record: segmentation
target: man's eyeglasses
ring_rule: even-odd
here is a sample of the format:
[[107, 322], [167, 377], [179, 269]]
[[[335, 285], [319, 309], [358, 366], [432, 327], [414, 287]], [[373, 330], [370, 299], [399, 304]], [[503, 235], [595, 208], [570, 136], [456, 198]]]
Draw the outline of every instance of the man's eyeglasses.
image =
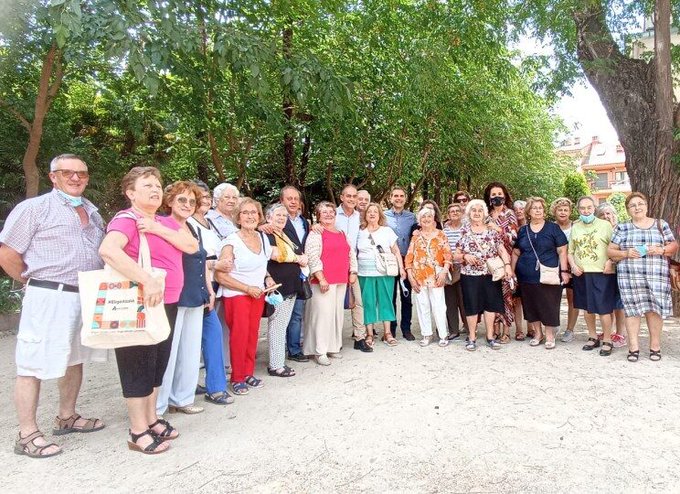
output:
[[75, 175], [76, 175], [81, 179], [85, 179], [89, 177], [89, 172], [87, 171], [77, 171], [66, 169], [57, 169], [59, 170], [54, 170], [54, 172], [61, 172], [62, 176], [67, 179], [71, 179]]
[[186, 205], [187, 203], [191, 206], [195, 206], [196, 205], [196, 201], [195, 199], [191, 199], [184, 197], [183, 197], [179, 196], [181, 197], [176, 197], [176, 199], [179, 204]]

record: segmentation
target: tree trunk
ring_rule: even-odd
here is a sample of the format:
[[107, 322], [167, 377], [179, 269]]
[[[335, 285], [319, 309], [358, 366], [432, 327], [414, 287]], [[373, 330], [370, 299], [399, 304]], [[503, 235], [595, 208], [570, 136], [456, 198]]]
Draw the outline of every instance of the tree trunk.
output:
[[[293, 103], [290, 97], [290, 93], [289, 88], [283, 87], [283, 97], [282, 108], [284, 116], [284, 124], [285, 128], [284, 133], [283, 152], [286, 181], [287, 184], [298, 186], [298, 180], [296, 171], [295, 154], [295, 146], [293, 122], [294, 110]], [[288, 62], [291, 58], [292, 52], [293, 34], [292, 21], [290, 21], [287, 27], [283, 30], [282, 37], [282, 50], [284, 61]]]
[[[626, 166], [633, 190], [642, 192], [649, 198], [649, 216], [666, 219], [676, 232], [680, 222], [680, 209], [676, 200], [680, 195], [680, 174], [671, 161], [671, 154], [678, 153], [678, 145], [673, 146], [672, 127], [668, 122], [678, 111], [677, 106], [673, 109], [670, 76], [669, 32], [670, 12], [668, 0], [657, 0], [655, 15], [656, 28], [655, 45], [655, 55], [650, 62], [629, 58], [621, 53], [606, 24], [604, 6], [592, 4], [573, 14], [577, 30], [577, 54], [586, 76], [598, 93], [612, 123], [618, 134], [626, 154]], [[676, 298], [676, 313], [680, 307]]]
[[59, 89], [62, 81], [63, 75], [62, 54], [54, 42], [43, 61], [39, 85], [34, 107], [34, 117], [28, 128], [29, 137], [22, 163], [25, 177], [25, 193], [27, 198], [38, 196], [39, 191], [40, 175], [37, 164], [37, 158], [42, 140], [44, 120]]

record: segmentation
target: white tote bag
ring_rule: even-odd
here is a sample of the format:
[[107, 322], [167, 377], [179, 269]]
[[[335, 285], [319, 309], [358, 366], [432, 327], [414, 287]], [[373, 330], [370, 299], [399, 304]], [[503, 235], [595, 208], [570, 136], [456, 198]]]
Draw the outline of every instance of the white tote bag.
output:
[[[103, 269], [78, 273], [83, 325], [81, 333], [81, 341], [83, 345], [93, 348], [109, 349], [141, 345], [152, 345], [168, 339], [170, 332], [170, 328], [163, 303], [150, 307], [143, 303], [143, 285], [128, 279], [107, 264]], [[140, 232], [139, 258], [138, 262], [141, 267], [155, 277], [165, 279], [166, 271], [151, 267], [150, 252], [147, 240], [144, 234]]]

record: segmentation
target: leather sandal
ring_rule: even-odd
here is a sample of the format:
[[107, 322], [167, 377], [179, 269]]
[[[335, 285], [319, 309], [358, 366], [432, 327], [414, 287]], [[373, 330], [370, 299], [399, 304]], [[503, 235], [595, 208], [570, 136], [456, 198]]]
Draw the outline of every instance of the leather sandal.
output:
[[37, 430], [25, 437], [22, 437], [20, 432], [18, 438], [15, 443], [14, 450], [15, 453], [21, 455], [25, 455], [31, 458], [46, 458], [58, 455], [64, 451], [60, 448], [58, 451], [51, 453], [43, 453], [47, 448], [55, 446], [59, 448], [58, 444], [52, 443], [48, 443], [42, 446], [38, 446], [34, 441], [40, 437], [44, 437], [43, 433]]
[[[174, 427], [171, 426], [169, 422], [161, 418], [160, 417], [157, 421], [149, 425], [149, 430], [157, 436], [162, 440], [173, 440], [179, 437], [179, 434]], [[159, 433], [152, 429], [158, 425], [162, 425], [165, 428]], [[177, 433], [174, 436], [173, 433]]]
[[390, 331], [386, 331], [382, 338], [382, 342], [391, 347], [395, 347], [398, 343]]
[[[148, 429], [140, 434], [134, 434], [129, 429], [130, 440], [127, 441], [129, 450], [141, 452], [141, 453], [150, 455], [163, 453], [169, 449], [169, 446], [162, 449], [158, 449], [160, 445], [164, 442], [152, 429]], [[149, 435], [152, 439], [152, 442], [144, 448], [137, 444], [137, 441], [145, 435]]]
[[635, 350], [637, 351], [629, 351], [627, 356], [627, 360], [630, 362], [637, 362], [639, 359], [639, 350]]
[[373, 334], [367, 334], [365, 341], [366, 345], [373, 349], [374, 346], [374, 338]]
[[277, 377], [292, 377], [296, 375], [295, 371], [291, 368], [285, 365], [279, 369], [274, 369], [268, 368], [267, 371], [270, 376]]
[[603, 341], [602, 343], [602, 347], [599, 352], [600, 357], [601, 356], [610, 356], [612, 352], [613, 348], [613, 343], [610, 341]]
[[[94, 418], [83, 419], [79, 414], [75, 414], [68, 418], [63, 419], [58, 416], [55, 419], [55, 427], [53, 430], [53, 435], [62, 435], [72, 433], [88, 433], [98, 431], [106, 427], [100, 419]], [[76, 426], [76, 422], [81, 419], [85, 421], [84, 425]]]
[[524, 333], [520, 330], [517, 330], [515, 336], [515, 340], [518, 341], [524, 341], [526, 337]]
[[656, 361], [654, 362], [661, 360], [661, 350], [651, 350], [650, 348], [650, 352], [649, 359], [652, 361]]
[[586, 351], [590, 351], [600, 346], [600, 342], [598, 338], [595, 338], [589, 337], [586, 344], [582, 347], [582, 350]]

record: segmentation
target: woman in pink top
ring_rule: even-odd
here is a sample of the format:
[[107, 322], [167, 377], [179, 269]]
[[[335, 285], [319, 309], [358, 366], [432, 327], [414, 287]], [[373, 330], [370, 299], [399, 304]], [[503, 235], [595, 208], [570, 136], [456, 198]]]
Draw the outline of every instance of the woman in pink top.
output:
[[342, 346], [342, 332], [344, 316], [344, 300], [348, 282], [352, 284], [357, 283], [357, 264], [355, 252], [350, 248], [344, 233], [335, 228], [336, 207], [332, 203], [324, 201], [317, 205], [315, 211], [317, 220], [324, 229], [321, 234], [313, 231], [308, 236], [305, 249], [308, 259], [313, 296], [307, 302], [304, 322], [305, 334], [303, 349], [304, 355], [313, 355], [319, 365], [330, 365], [329, 358], [341, 358], [340, 350]]
[[[153, 306], [164, 303], [170, 326], [174, 327], [178, 301], [183, 284], [182, 252], [193, 254], [198, 250], [198, 242], [188, 231], [182, 230], [173, 218], [156, 216], [156, 212], [162, 203], [162, 190], [160, 172], [154, 167], [135, 167], [126, 174], [122, 181], [123, 192], [131, 204], [131, 208], [117, 214], [108, 226], [108, 232], [100, 247], [99, 253], [106, 263], [126, 277], [143, 285], [144, 303]], [[156, 398], [168, 363], [172, 340], [172, 331], [168, 339], [155, 345], [119, 348], [115, 350], [120, 379], [128, 410], [130, 423], [128, 448], [147, 454], [154, 454], [166, 451], [170, 447], [166, 440], [175, 439], [179, 434], [171, 425], [156, 414]], [[166, 273], [165, 282], [152, 276], [137, 264], [140, 237], [138, 233], [144, 233], [149, 244], [152, 267], [163, 269]]]

